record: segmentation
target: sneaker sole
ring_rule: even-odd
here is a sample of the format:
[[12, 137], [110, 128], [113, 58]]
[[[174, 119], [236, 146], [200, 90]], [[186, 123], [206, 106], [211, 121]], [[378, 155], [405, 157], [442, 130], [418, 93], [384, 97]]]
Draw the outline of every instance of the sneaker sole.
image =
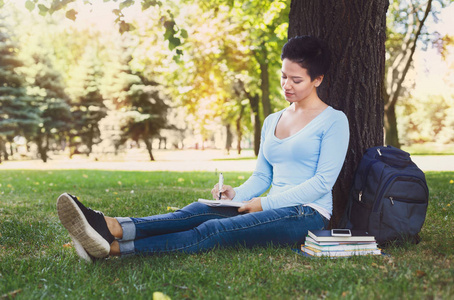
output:
[[85, 261], [89, 263], [93, 263], [93, 259], [92, 258], [75, 237], [70, 234], [70, 236], [73, 242], [74, 247], [78, 256]]
[[84, 250], [92, 256], [98, 258], [103, 258], [108, 256], [110, 251], [110, 245], [88, 222], [80, 209], [68, 194], [64, 193], [57, 200], [57, 210], [58, 216], [63, 226], [66, 228], [73, 239], [77, 240]]

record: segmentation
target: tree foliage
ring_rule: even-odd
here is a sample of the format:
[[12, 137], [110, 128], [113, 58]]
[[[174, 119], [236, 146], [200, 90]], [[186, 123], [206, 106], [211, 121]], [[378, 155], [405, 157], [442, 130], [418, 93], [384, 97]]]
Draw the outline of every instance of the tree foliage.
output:
[[21, 135], [25, 137], [29, 137], [33, 136], [37, 126], [41, 121], [39, 114], [36, 108], [33, 104], [33, 98], [27, 95], [24, 85], [24, 79], [16, 70], [24, 64], [18, 57], [18, 44], [11, 35], [12, 29], [4, 22], [2, 22], [3, 18], [0, 18], [0, 153], [3, 152], [5, 159], [8, 159], [8, 154], [5, 147], [5, 141], [12, 143], [14, 137]]
[[104, 103], [104, 98], [101, 92], [101, 78], [103, 74], [103, 70], [96, 49], [92, 48], [87, 48], [85, 53], [79, 65], [73, 70], [72, 87], [71, 95], [72, 99], [71, 104], [72, 109], [73, 126], [70, 135], [70, 143], [76, 152], [79, 151], [78, 147], [81, 143], [87, 147], [84, 151], [88, 156], [92, 151], [93, 145], [101, 142], [100, 137], [99, 121], [107, 115], [107, 109]]
[[155, 160], [152, 151], [153, 138], [159, 138], [161, 129], [168, 128], [167, 116], [168, 106], [165, 99], [165, 92], [161, 84], [149, 79], [141, 72], [132, 70], [131, 65], [131, 56], [127, 50], [123, 48], [124, 52], [119, 56], [121, 63], [114, 64], [107, 92], [116, 107], [123, 112], [123, 119], [120, 126], [122, 133], [119, 143], [123, 143], [128, 139], [138, 142], [141, 140], [145, 143], [151, 161]]
[[64, 89], [62, 78], [60, 73], [54, 69], [48, 57], [39, 55], [38, 53], [33, 56], [34, 60], [33, 68], [28, 68], [29, 71], [35, 72], [35, 74], [30, 74], [29, 93], [34, 99], [34, 105], [37, 106], [42, 121], [39, 125], [37, 131], [33, 137], [38, 148], [38, 152], [42, 160], [46, 163], [48, 156], [48, 152], [52, 142], [60, 143], [64, 141], [71, 127], [72, 119], [69, 103], [70, 100]]

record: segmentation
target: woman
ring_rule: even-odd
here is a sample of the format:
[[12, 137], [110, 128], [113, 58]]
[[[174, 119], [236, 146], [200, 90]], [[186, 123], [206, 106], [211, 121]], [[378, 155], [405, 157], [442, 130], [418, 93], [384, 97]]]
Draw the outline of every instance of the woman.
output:
[[[79, 255], [88, 260], [114, 255], [167, 253], [176, 251], [190, 253], [209, 250], [217, 246], [232, 246], [241, 244], [247, 247], [271, 244], [284, 245], [302, 243], [308, 231], [326, 228], [332, 213], [332, 189], [344, 162], [349, 140], [348, 120], [343, 113], [325, 104], [317, 95], [317, 91], [329, 67], [329, 52], [325, 43], [314, 37], [303, 36], [290, 39], [282, 49], [282, 73], [281, 84], [286, 100], [292, 105], [267, 117], [264, 122], [261, 135], [261, 143], [255, 171], [245, 183], [235, 188], [224, 184], [220, 192], [217, 184], [211, 191], [216, 200], [222, 192], [222, 198], [245, 203], [241, 208], [210, 207], [200, 203], [193, 203], [173, 213], [142, 218], [111, 218], [85, 207], [75, 197], [68, 194], [61, 195], [57, 201], [58, 214], [61, 221], [72, 237]], [[272, 186], [267, 196], [259, 196]]]

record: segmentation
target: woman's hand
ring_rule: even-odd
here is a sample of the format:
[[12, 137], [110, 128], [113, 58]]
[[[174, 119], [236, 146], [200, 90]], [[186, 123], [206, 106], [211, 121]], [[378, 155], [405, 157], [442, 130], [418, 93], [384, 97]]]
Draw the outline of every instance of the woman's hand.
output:
[[261, 204], [261, 198], [260, 197], [254, 198], [246, 202], [243, 202], [246, 204], [244, 205], [238, 209], [238, 212], [243, 213], [249, 213], [254, 212], [263, 211]]
[[219, 186], [217, 183], [211, 191], [214, 200], [219, 200], [219, 193], [221, 192], [221, 200], [232, 200], [235, 196], [236, 194], [232, 186], [223, 184], [221, 191], [220, 192], [219, 190]]

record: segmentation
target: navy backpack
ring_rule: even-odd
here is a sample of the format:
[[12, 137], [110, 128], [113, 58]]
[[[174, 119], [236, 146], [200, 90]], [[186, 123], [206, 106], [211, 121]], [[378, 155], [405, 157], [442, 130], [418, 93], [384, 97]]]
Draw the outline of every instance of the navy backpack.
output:
[[383, 246], [393, 242], [409, 241], [413, 243], [418, 243], [420, 239], [418, 234], [422, 227], [425, 220], [428, 203], [429, 193], [424, 174], [410, 158], [409, 153], [391, 146], [380, 146], [367, 149], [356, 170], [345, 213], [338, 228], [346, 228], [364, 230], [375, 236], [378, 243]]

